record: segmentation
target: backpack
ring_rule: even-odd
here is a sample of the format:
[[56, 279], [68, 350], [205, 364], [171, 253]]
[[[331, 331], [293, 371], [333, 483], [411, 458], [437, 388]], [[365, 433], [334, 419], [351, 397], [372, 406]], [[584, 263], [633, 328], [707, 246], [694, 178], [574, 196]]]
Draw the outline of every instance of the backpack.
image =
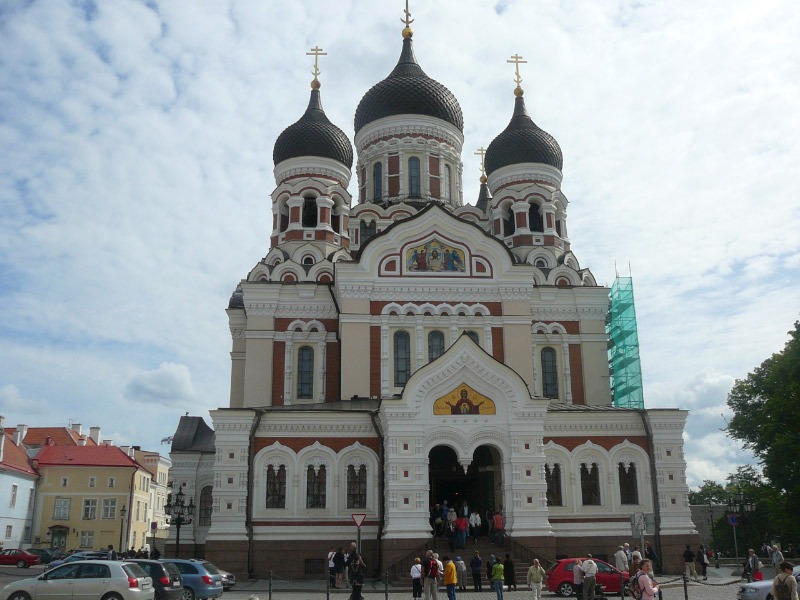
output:
[[776, 578], [774, 585], [775, 585], [776, 596], [775, 600], [790, 600], [791, 594], [790, 588], [786, 582], [787, 578], [791, 575], [784, 575], [783, 579]]
[[438, 568], [438, 564], [435, 559], [431, 558], [426, 562], [425, 569], [425, 576], [431, 578], [437, 578], [439, 575]]
[[639, 577], [645, 573], [639, 571], [636, 576], [630, 579], [628, 585], [628, 592], [631, 597], [635, 600], [641, 600], [643, 595], [643, 591], [639, 583]]

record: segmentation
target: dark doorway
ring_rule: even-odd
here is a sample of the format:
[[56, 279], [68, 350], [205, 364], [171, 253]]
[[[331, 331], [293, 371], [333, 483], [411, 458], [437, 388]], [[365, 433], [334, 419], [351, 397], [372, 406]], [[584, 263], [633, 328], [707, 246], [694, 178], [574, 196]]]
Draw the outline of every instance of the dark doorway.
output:
[[458, 462], [456, 452], [447, 446], [437, 446], [430, 451], [429, 458], [430, 493], [429, 501], [431, 508], [446, 501], [450, 507], [459, 508], [465, 500], [470, 509], [477, 509], [482, 516], [487, 510], [496, 508], [495, 490], [500, 488], [500, 463], [499, 456], [495, 450], [487, 446], [481, 446], [475, 450], [472, 460], [465, 475], [462, 465]]

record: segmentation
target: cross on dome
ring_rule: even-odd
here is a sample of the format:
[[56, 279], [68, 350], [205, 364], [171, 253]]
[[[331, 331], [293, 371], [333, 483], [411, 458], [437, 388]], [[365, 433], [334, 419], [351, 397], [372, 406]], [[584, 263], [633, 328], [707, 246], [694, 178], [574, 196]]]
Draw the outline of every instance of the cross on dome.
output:
[[486, 148], [480, 147], [477, 151], [472, 154], [480, 156], [480, 160], [481, 176], [485, 178], [485, 168], [484, 161], [486, 152]]
[[403, 29], [402, 34], [404, 38], [413, 36], [413, 32], [409, 25], [415, 20], [411, 18], [411, 14], [409, 8], [409, 0], [406, 0], [405, 5], [405, 11], [404, 9], [405, 18], [400, 20], [405, 24], [405, 28]]
[[319, 89], [320, 85], [321, 85], [318, 79], [318, 76], [321, 72], [318, 67], [318, 60], [319, 56], [327, 55], [327, 53], [322, 51], [323, 50], [316, 45], [311, 51], [306, 53], [306, 55], [315, 57], [314, 68], [312, 72], [314, 78], [311, 84], [312, 89]]
[[522, 56], [517, 53], [510, 58], [512, 59], [505, 61], [508, 63], [514, 63], [516, 72], [515, 79], [516, 86], [515, 91], [515, 95], [522, 95], [522, 90], [521, 85], [522, 79], [520, 74], [519, 65], [522, 64], [527, 64], [528, 61], [524, 60]]

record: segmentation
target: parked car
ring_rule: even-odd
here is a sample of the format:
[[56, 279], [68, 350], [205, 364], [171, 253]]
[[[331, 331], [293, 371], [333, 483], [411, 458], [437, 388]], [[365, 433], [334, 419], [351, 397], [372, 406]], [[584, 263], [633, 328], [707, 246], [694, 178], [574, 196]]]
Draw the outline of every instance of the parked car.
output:
[[[560, 596], [571, 596], [575, 595], [573, 579], [573, 572], [577, 558], [567, 558], [556, 561], [546, 572], [546, 584], [548, 589]], [[620, 594], [620, 585], [626, 585], [630, 577], [628, 572], [620, 571], [613, 566], [601, 560], [593, 558], [597, 566], [596, 583], [602, 586], [606, 593], [615, 594]]]
[[46, 565], [46, 571], [67, 563], [84, 560], [103, 560], [108, 558], [108, 551], [80, 551], [69, 555], [62, 559], [54, 560]]
[[41, 564], [47, 564], [53, 559], [53, 555], [51, 550], [44, 548], [28, 548], [27, 552], [39, 556]]
[[41, 563], [38, 555], [21, 549], [6, 549], [0, 552], [0, 565], [15, 565], [20, 568], [27, 568], [33, 565]]
[[0, 593], [0, 600], [35, 600], [59, 598], [118, 600], [154, 600], [154, 589], [151, 580], [139, 565], [125, 562], [102, 560], [94, 561], [77, 561], [62, 565], [33, 578], [15, 581], [6, 586]]
[[217, 598], [222, 595], [223, 591], [221, 576], [215, 566], [206, 561], [195, 559], [162, 558], [161, 562], [174, 564], [181, 575], [183, 590], [183, 600], [192, 600]]
[[127, 561], [137, 564], [151, 577], [155, 591], [155, 600], [181, 600], [184, 591], [182, 583], [182, 579], [178, 569], [174, 564], [151, 559], [131, 559]]
[[221, 569], [218, 566], [217, 569], [221, 576], [221, 580], [224, 590], [227, 591], [233, 588], [236, 584], [236, 578], [234, 574]]
[[[754, 581], [750, 583], [746, 583], [740, 586], [737, 596], [737, 600], [773, 600], [771, 593], [771, 587], [774, 579], [770, 578], [762, 581]], [[800, 586], [800, 565], [793, 567], [793, 575]]]

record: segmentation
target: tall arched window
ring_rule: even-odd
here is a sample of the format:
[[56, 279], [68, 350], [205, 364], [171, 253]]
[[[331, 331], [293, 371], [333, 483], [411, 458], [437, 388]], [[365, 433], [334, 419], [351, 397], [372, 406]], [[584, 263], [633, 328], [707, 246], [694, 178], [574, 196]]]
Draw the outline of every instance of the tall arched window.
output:
[[311, 197], [304, 198], [302, 214], [302, 227], [316, 227], [318, 222], [317, 207], [316, 198]]
[[515, 214], [510, 205], [509, 204], [503, 212], [503, 233], [505, 237], [511, 236], [515, 231], [516, 224], [515, 221]]
[[549, 398], [559, 398], [556, 352], [553, 348], [544, 348], [541, 352], [542, 373], [543, 383], [543, 396]]
[[211, 526], [212, 504], [212, 486], [206, 486], [201, 489], [198, 506], [198, 526]]
[[285, 508], [286, 494], [286, 468], [283, 464], [276, 469], [273, 465], [269, 465], [267, 472], [266, 508]]
[[636, 467], [635, 463], [628, 463], [627, 469], [623, 461], [618, 464], [618, 473], [621, 504], [626, 505], [639, 505]]
[[543, 232], [543, 222], [540, 213], [538, 204], [532, 203], [529, 208], [528, 215], [529, 223], [529, 227], [532, 232]]
[[374, 221], [367, 223], [365, 221], [361, 221], [359, 225], [359, 243], [362, 247], [369, 239], [375, 235], [376, 231], [377, 223]]
[[394, 386], [402, 386], [406, 384], [410, 376], [411, 364], [410, 341], [409, 333], [405, 331], [399, 331], [394, 333]]
[[347, 508], [366, 508], [367, 483], [366, 470], [366, 465], [361, 465], [357, 470], [353, 465], [349, 465], [347, 472]]
[[314, 362], [314, 351], [312, 347], [308, 346], [302, 346], [298, 352], [298, 366], [297, 397], [301, 399], [309, 399], [313, 398]]
[[421, 197], [421, 187], [420, 164], [419, 158], [415, 157], [411, 157], [408, 161], [408, 197], [417, 198]]
[[587, 464], [583, 463], [580, 468], [581, 480], [581, 486], [582, 504], [585, 506], [599, 506], [601, 503], [599, 477], [599, 469], [596, 463]]
[[444, 334], [440, 331], [431, 331], [428, 336], [428, 359], [430, 363], [444, 353]]
[[377, 201], [382, 198], [382, 162], [376, 162], [373, 166], [373, 199]]
[[326, 504], [326, 466], [322, 464], [316, 472], [313, 465], [309, 465], [307, 471], [307, 483], [306, 508], [325, 508]]
[[444, 170], [444, 179], [443, 184], [444, 192], [444, 199], [448, 200], [452, 200], [452, 173], [450, 165], [445, 165]]
[[556, 463], [551, 470], [550, 465], [545, 465], [545, 477], [547, 486], [546, 497], [548, 506], [563, 506], [563, 501], [561, 487], [561, 473], [560, 464]]

